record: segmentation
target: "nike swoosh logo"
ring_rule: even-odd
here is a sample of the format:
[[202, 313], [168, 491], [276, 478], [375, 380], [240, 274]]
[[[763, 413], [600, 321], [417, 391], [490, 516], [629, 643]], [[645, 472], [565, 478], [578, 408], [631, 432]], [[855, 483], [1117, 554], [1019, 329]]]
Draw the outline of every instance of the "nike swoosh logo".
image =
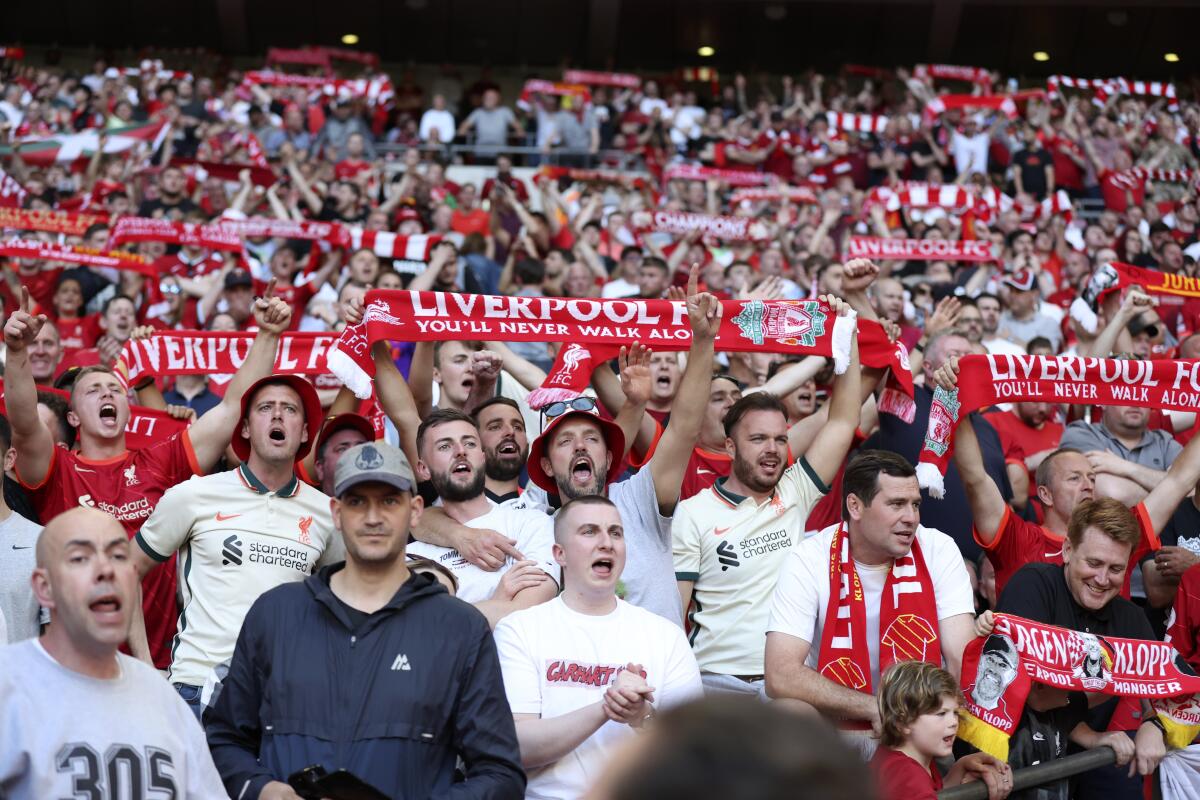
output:
[[85, 473], [94, 473], [96, 470], [76, 466], [75, 469], [76, 472]]
[[718, 536], [722, 536], [730, 530], [730, 527], [720, 528], [715, 527], [713, 530], [714, 535]]
[[22, 546], [12, 545], [12, 549], [15, 550], [32, 549], [32, 546]]
[[218, 512], [215, 517], [216, 521], [220, 522], [230, 520], [241, 516], [241, 513], [235, 514], [228, 514], [228, 515]]

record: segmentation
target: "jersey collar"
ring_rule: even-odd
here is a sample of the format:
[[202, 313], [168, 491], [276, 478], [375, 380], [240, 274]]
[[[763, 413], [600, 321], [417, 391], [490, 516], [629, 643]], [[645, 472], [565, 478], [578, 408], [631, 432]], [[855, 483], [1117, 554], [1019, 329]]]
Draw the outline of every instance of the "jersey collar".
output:
[[[733, 507], [736, 507], [750, 498], [735, 493], [729, 490], [726, 486], [728, 476], [718, 477], [714, 483], [712, 488], [718, 497]], [[777, 489], [773, 489], [771, 500], [775, 497]], [[770, 498], [767, 502], [771, 502]]]
[[[243, 462], [238, 468], [238, 473], [246, 487], [259, 494], [271, 494], [270, 490], [250, 470], [247, 463]], [[274, 493], [277, 497], [288, 498], [295, 496], [299, 489], [299, 480], [294, 473], [290, 481]]]

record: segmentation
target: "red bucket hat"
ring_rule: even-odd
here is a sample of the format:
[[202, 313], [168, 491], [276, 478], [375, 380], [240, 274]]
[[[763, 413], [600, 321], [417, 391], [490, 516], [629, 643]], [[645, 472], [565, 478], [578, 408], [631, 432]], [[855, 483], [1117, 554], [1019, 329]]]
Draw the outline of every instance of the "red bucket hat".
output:
[[551, 495], [558, 495], [558, 486], [553, 475], [548, 473], [542, 468], [541, 460], [545, 453], [545, 444], [552, 435], [555, 429], [569, 419], [585, 418], [595, 423], [600, 429], [610, 453], [610, 463], [605, 484], [611, 484], [622, 472], [624, 463], [625, 441], [621, 428], [614, 422], [600, 416], [594, 406], [590, 411], [571, 408], [548, 422], [542, 432], [532, 443], [526, 465], [527, 472], [530, 480]]
[[289, 386], [300, 396], [305, 415], [305, 421], [308, 431], [308, 440], [301, 444], [296, 456], [297, 461], [303, 459], [315, 444], [323, 421], [322, 406], [315, 387], [305, 378], [295, 375], [271, 375], [256, 382], [243, 394], [238, 425], [231, 439], [231, 444], [235, 454], [244, 462], [248, 460], [251, 449], [249, 439], [242, 434], [242, 423], [246, 419], [250, 402], [257, 392], [266, 385], [277, 384]]

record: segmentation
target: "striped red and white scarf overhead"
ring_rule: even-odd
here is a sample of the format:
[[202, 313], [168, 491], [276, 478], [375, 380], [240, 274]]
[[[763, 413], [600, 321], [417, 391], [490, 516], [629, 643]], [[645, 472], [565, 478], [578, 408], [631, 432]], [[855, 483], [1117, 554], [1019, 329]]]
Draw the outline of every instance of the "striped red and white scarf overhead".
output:
[[838, 112], [831, 111], [826, 113], [826, 118], [830, 127], [843, 131], [876, 134], [881, 134], [887, 126], [890, 118], [886, 116], [866, 114]]
[[917, 78], [926, 79], [957, 80], [973, 83], [981, 86], [990, 87], [993, 82], [991, 72], [984, 68], [978, 67], [942, 64], [916, 64], [912, 74]]
[[436, 234], [423, 234], [404, 236], [384, 231], [376, 231], [359, 228], [348, 228], [347, 232], [349, 240], [349, 245], [352, 250], [369, 249], [381, 258], [401, 259], [415, 261], [429, 261], [432, 248], [444, 238]]
[[1107, 78], [1079, 78], [1063, 75], [1051, 75], [1047, 81], [1047, 92], [1050, 99], [1057, 99], [1061, 96], [1060, 87], [1083, 90], [1092, 90], [1095, 94], [1094, 100], [1102, 106], [1110, 96], [1119, 94], [1161, 97], [1167, 99], [1167, 108], [1172, 112], [1178, 112], [1179, 108], [1175, 84], [1167, 82], [1132, 80], [1123, 77]]

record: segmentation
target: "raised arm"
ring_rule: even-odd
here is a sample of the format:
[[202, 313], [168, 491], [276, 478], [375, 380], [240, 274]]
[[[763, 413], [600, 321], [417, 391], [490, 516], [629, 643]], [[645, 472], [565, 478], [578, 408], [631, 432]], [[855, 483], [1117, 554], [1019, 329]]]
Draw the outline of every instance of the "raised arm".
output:
[[1132, 343], [1127, 330], [1128, 323], [1142, 312], [1152, 310], [1154, 306], [1154, 299], [1137, 288], [1133, 288], [1127, 294], [1116, 312], [1102, 331], [1090, 344], [1080, 341], [1078, 348], [1080, 356], [1087, 357], [1107, 358], [1113, 352], [1128, 351]]
[[375, 383], [378, 400], [383, 411], [396, 427], [400, 437], [400, 446], [410, 463], [414, 464], [419, 460], [416, 442], [416, 434], [421, 421], [415, 401], [407, 383], [392, 360], [388, 342], [376, 342], [372, 349], [372, 355], [376, 370]]
[[698, 292], [698, 266], [693, 266], [688, 283], [687, 310], [693, 336], [686, 367], [673, 405], [671, 420], [660, 439], [654, 455], [648, 465], [653, 478], [660, 511], [664, 516], [670, 516], [677, 502], [685, 470], [700, 432], [710, 388], [714, 358], [714, 345], [721, 318], [721, 304], [714, 295]]
[[220, 404], [202, 416], [188, 429], [187, 433], [201, 470], [206, 472], [212, 468], [222, 456], [240, 420], [241, 403], [244, 393], [257, 381], [273, 374], [279, 337], [289, 328], [292, 312], [291, 306], [279, 298], [273, 296], [274, 278], [263, 295], [255, 301], [254, 314], [259, 330], [244, 362], [232, 379]]
[[[862, 403], [861, 392], [861, 374], [858, 349], [857, 335], [851, 341], [850, 361], [846, 371], [835, 379], [831, 398], [828, 419], [811, 446], [807, 448], [804, 457], [817, 476], [827, 485], [832, 483], [848, 452], [859, 423]], [[853, 313], [845, 303], [828, 294], [823, 299], [833, 307], [837, 316], [843, 317]]]
[[[954, 429], [954, 459], [964, 486], [974, 522], [976, 534], [985, 547], [991, 544], [998, 533], [1005, 514], [1006, 505], [1000, 490], [985, 470], [982, 452], [971, 421], [968, 417]], [[957, 357], [952, 357], [949, 362], [939, 369], [934, 377], [939, 387], [949, 391], [957, 386], [959, 368]]]
[[47, 479], [53, 456], [54, 438], [43, 423], [37, 409], [37, 388], [31, 372], [28, 350], [48, 318], [43, 314], [35, 315], [31, 313], [34, 303], [26, 287], [20, 287], [20, 307], [12, 313], [4, 327], [4, 339], [7, 350], [4, 376], [6, 409], [12, 431], [12, 446], [16, 453], [15, 471], [20, 481], [30, 486], [40, 485]]
[[1187, 496], [1200, 478], [1200, 437], [1193, 437], [1175, 459], [1164, 477], [1153, 488], [1143, 501], [1156, 536], [1162, 531], [1178, 506]]

